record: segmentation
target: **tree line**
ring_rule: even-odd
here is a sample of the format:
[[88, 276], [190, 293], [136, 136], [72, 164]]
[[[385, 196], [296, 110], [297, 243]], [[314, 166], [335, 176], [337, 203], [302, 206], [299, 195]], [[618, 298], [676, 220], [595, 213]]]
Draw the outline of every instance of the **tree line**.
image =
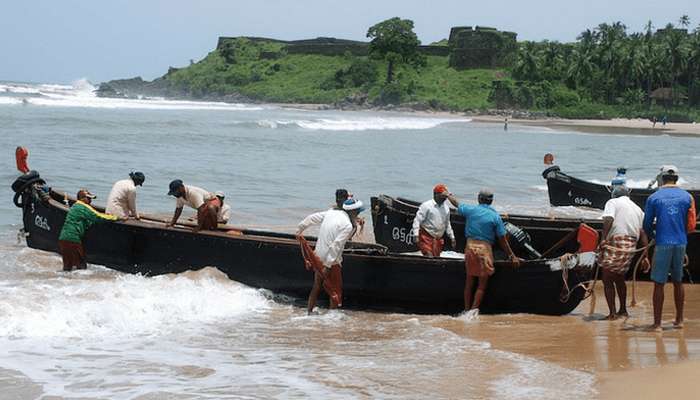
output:
[[675, 25], [671, 23], [660, 29], [655, 29], [649, 21], [642, 32], [628, 32], [627, 26], [621, 22], [603, 23], [592, 29], [588, 29], [578, 35], [576, 43], [560, 43], [555, 41], [521, 42], [516, 64], [512, 70], [514, 79], [532, 82], [561, 82], [578, 93], [581, 98], [591, 102], [613, 105], [651, 105], [653, 99], [666, 106], [683, 104], [692, 106], [700, 104], [700, 88], [696, 82], [700, 77], [700, 26], [690, 31], [690, 18], [684, 14]]

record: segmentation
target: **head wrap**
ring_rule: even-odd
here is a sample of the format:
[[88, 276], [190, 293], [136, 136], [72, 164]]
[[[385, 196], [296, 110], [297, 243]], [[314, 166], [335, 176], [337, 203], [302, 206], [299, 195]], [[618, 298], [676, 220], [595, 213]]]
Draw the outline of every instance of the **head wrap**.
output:
[[77, 193], [76, 198], [77, 196], [77, 199], [85, 198], [94, 199], [96, 198], [96, 195], [92, 194], [89, 190], [85, 189], [80, 189]]
[[447, 189], [446, 185], [442, 184], [438, 184], [434, 187], [433, 192], [434, 194], [443, 193], [448, 193], [448, 189]]
[[357, 210], [359, 212], [357, 213], [364, 211], [364, 207], [362, 202], [359, 200], [355, 200], [357, 199], [350, 198], [344, 202], [342, 208], [346, 211], [353, 211]]

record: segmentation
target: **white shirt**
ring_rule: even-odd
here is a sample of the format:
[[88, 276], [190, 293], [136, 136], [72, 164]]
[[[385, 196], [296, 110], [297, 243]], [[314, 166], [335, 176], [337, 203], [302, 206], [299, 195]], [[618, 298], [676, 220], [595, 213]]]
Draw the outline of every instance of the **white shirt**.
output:
[[224, 203], [220, 208], [217, 216], [217, 220], [221, 222], [226, 223], [228, 222], [230, 218], [231, 208], [228, 204]]
[[342, 210], [331, 209], [327, 211], [311, 214], [299, 223], [298, 227], [299, 233], [311, 226], [321, 224], [314, 252], [320, 259], [325, 267], [330, 267], [342, 263], [342, 254], [346, 243], [352, 235], [354, 230], [353, 226], [347, 213]]
[[630, 236], [638, 238], [643, 225], [644, 213], [628, 196], [623, 196], [611, 199], [606, 202], [602, 217], [608, 217], [613, 218], [613, 223], [606, 239], [619, 235]]
[[435, 238], [441, 238], [445, 233], [452, 240], [455, 236], [450, 221], [450, 209], [447, 200], [439, 206], [433, 198], [421, 204], [414, 219], [412, 227], [412, 235], [417, 238], [419, 234], [419, 229], [422, 228]]
[[199, 208], [204, 202], [213, 198], [214, 194], [196, 186], [184, 185], [185, 189], [185, 196], [177, 198], [176, 203], [176, 208], [183, 208], [184, 205], [187, 205], [195, 210]]
[[107, 199], [105, 213], [119, 217], [123, 217], [136, 216], [136, 187], [132, 179], [125, 179], [116, 182], [112, 188]]

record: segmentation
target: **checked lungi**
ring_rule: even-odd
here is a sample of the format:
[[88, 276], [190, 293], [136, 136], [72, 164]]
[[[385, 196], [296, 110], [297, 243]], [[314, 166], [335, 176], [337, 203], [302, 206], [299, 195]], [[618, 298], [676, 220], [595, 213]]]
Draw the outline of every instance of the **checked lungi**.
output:
[[635, 253], [637, 241], [636, 237], [624, 235], [619, 235], [613, 237], [607, 241], [607, 244], [603, 246], [597, 257], [597, 262], [600, 267], [610, 272], [624, 275], [628, 271], [631, 261], [636, 253]]

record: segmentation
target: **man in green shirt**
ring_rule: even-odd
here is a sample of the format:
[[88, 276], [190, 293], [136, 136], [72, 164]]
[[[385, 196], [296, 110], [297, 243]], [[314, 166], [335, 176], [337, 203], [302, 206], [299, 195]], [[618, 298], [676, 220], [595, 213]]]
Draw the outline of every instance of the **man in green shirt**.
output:
[[109, 221], [125, 220], [123, 218], [98, 212], [90, 205], [92, 200], [97, 197], [85, 189], [80, 189], [77, 194], [77, 200], [70, 208], [59, 236], [59, 247], [63, 260], [63, 271], [70, 271], [74, 269], [86, 269], [85, 251], [82, 241], [88, 229], [94, 224]]

